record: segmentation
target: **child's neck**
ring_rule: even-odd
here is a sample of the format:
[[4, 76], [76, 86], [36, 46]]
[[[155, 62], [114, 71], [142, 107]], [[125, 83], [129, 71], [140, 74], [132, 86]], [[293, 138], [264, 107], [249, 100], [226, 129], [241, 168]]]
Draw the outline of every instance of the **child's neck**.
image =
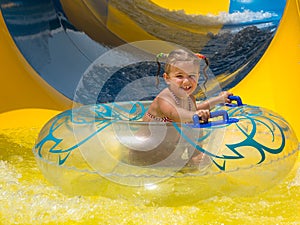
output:
[[185, 101], [186, 102], [185, 100], [189, 101], [188, 102], [188, 110], [191, 111], [192, 109], [192, 104], [190, 96], [185, 97], [181, 97], [177, 96], [169, 87], [170, 94], [171, 93], [174, 98], [175, 102], [176, 105], [180, 107], [185, 108], [184, 105]]

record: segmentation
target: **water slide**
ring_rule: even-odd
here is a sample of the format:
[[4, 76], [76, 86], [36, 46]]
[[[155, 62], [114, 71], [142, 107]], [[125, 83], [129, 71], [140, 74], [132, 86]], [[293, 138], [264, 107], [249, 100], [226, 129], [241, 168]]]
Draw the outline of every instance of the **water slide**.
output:
[[[45, 76], [41, 72], [50, 70], [57, 71], [55, 67], [60, 68], [61, 64], [55, 64], [48, 68], [42, 68], [32, 64], [35, 59], [30, 58], [17, 42], [23, 37], [7, 27], [17, 14], [12, 8], [21, 8], [22, 1], [2, 1], [1, 6], [0, 25], [1, 29], [0, 48], [1, 73], [0, 78], [0, 96], [1, 102], [0, 111], [1, 127], [9, 127], [26, 125], [30, 126], [36, 123], [44, 123], [55, 113], [72, 107], [73, 102], [72, 95], [72, 89], [65, 91], [64, 86], [69, 81], [63, 82], [59, 88]], [[260, 59], [247, 75], [230, 90], [241, 96], [246, 103], [266, 107], [282, 115], [292, 126], [300, 139], [300, 108], [297, 103], [299, 96], [298, 91], [300, 80], [299, 74], [300, 70], [300, 0], [288, 0], [277, 31], [270, 44]], [[83, 38], [74, 37], [72, 23], [77, 24], [77, 29], [86, 29], [84, 33], [89, 33], [89, 27], [96, 27], [95, 32], [89, 34], [95, 41], [100, 32], [109, 42], [118, 45], [130, 41], [134, 41], [132, 35], [123, 36], [122, 29], [134, 29], [137, 38], [153, 38], [153, 35], [142, 30], [121, 12], [121, 13], [107, 1], [98, 1], [98, 6], [95, 1], [79, 1], [75, 4], [70, 1], [63, 1], [48, 1], [67, 14], [60, 14], [60, 23], [64, 29], [64, 37], [57, 37], [65, 40], [64, 45], [72, 45], [79, 55], [86, 60], [82, 68], [76, 68], [77, 53], [60, 56], [54, 55], [59, 53], [54, 53], [47, 58], [42, 60], [55, 60], [55, 58], [64, 57], [63, 62], [66, 67], [84, 70], [89, 64], [101, 54], [102, 49], [97, 49], [98, 53], [88, 55], [84, 53], [83, 48], [87, 48], [81, 43]], [[228, 1], [211, 2], [209, 8], [217, 11], [228, 10]], [[164, 7], [176, 10], [177, 4], [180, 5], [180, 1], [172, 2], [172, 8], [167, 1], [152, 1]], [[91, 14], [86, 13], [82, 20], [75, 16], [80, 7], [90, 9]], [[49, 45], [55, 46], [56, 41], [50, 40], [52, 33], [46, 34], [44, 33], [39, 35], [49, 35]], [[75, 75], [72, 77], [62, 78], [67, 80], [77, 82], [79, 78]], [[192, 2], [185, 9], [195, 9]], [[113, 23], [115, 18], [119, 18], [119, 23]], [[34, 12], [31, 19], [38, 15]], [[34, 51], [37, 44], [31, 47]], [[93, 43], [88, 48], [93, 49]], [[62, 46], [56, 45], [57, 49]], [[66, 17], [72, 22], [70, 24]], [[201, 9], [205, 12], [206, 8]]]

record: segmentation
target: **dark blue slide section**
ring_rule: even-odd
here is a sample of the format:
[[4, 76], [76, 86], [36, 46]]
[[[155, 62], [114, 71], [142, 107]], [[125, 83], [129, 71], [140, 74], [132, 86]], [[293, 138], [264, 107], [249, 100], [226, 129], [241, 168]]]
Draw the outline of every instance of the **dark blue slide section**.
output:
[[6, 0], [1, 1], [1, 2], [1, 9], [4, 19], [12, 37], [24, 57], [42, 78], [58, 91], [67, 97], [73, 99], [75, 89], [82, 75], [89, 65], [104, 52], [108, 49], [94, 41], [83, 32], [77, 30], [68, 20], [58, 0]]

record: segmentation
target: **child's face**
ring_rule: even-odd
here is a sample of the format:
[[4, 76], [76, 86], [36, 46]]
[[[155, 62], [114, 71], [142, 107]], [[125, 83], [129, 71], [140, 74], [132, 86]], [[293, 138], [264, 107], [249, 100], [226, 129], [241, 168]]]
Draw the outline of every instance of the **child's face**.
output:
[[168, 74], [164, 72], [164, 78], [166, 82], [169, 86], [173, 92], [175, 92], [177, 96], [181, 97], [185, 97], [190, 95], [194, 92], [197, 87], [197, 85], [199, 77], [199, 65], [194, 64], [192, 61], [185, 61], [183, 62], [177, 62], [173, 65], [170, 67], [170, 71]]

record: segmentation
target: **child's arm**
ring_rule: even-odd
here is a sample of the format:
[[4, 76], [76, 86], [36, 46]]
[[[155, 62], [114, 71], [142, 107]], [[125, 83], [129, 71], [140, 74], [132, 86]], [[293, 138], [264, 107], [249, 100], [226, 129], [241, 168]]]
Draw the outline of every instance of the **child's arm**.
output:
[[224, 103], [230, 103], [231, 101], [228, 97], [232, 95], [234, 95], [233, 94], [227, 91], [222, 91], [218, 96], [214, 97], [208, 99], [203, 102], [197, 104], [197, 110], [205, 109], [209, 109], [207, 110], [214, 108], [217, 104]]

